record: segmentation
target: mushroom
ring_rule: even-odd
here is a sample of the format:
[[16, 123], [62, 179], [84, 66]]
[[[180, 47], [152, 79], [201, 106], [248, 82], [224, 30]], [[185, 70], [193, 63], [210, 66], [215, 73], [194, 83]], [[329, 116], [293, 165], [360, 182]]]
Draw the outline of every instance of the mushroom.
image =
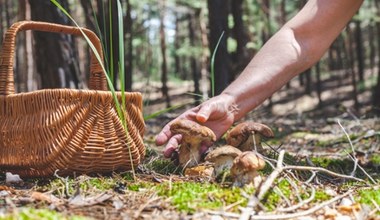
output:
[[239, 149], [230, 145], [225, 145], [217, 148], [208, 153], [208, 154], [205, 159], [205, 160], [214, 164], [214, 175], [217, 176], [222, 173], [223, 173], [224, 170], [230, 170], [231, 167], [235, 158], [242, 153]]
[[267, 138], [275, 137], [273, 131], [266, 125], [258, 123], [252, 121], [248, 121], [239, 124], [230, 131], [229, 131], [227, 135], [226, 140], [228, 144], [238, 148], [242, 151], [246, 151], [255, 150], [258, 152], [262, 152], [263, 150], [261, 143], [261, 137], [263, 136]]
[[199, 150], [202, 142], [216, 142], [216, 137], [212, 130], [205, 126], [203, 126], [193, 121], [186, 119], [179, 119], [172, 123], [170, 127], [170, 131], [174, 134], [181, 134], [182, 138], [181, 145], [179, 149], [179, 164], [183, 167], [192, 167], [198, 164], [201, 158]]
[[262, 180], [260, 175], [259, 175], [257, 171], [263, 169], [265, 166], [265, 161], [256, 152], [250, 151], [246, 151], [241, 154], [234, 159], [230, 172], [234, 180], [234, 186], [242, 187], [246, 184], [253, 183], [254, 187], [258, 187], [260, 184]]

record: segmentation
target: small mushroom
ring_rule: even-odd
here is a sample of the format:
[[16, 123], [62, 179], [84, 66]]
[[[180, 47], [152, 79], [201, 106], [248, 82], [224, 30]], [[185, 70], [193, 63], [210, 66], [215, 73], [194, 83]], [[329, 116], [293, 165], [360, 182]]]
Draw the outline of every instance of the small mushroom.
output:
[[266, 125], [262, 124], [251, 121], [247, 121], [239, 124], [230, 131], [229, 131], [227, 135], [226, 140], [228, 144], [238, 148], [242, 151], [248, 151], [255, 150], [258, 152], [262, 152], [263, 150], [261, 143], [261, 136], [268, 138], [274, 137], [274, 132]]
[[242, 153], [239, 149], [230, 145], [224, 145], [226, 146], [219, 147], [209, 152], [205, 159], [205, 160], [214, 164], [214, 175], [217, 176], [223, 172], [225, 170], [229, 170], [232, 166], [233, 162], [236, 157]]
[[199, 150], [202, 142], [216, 142], [216, 137], [212, 130], [205, 126], [203, 126], [193, 121], [185, 119], [180, 119], [171, 124], [170, 129], [173, 134], [181, 134], [182, 138], [181, 145], [179, 149], [179, 164], [183, 167], [191, 167], [195, 166], [200, 162], [201, 156]]
[[257, 171], [263, 169], [265, 166], [265, 162], [256, 152], [250, 151], [246, 151], [248, 152], [243, 152], [243, 153], [236, 157], [234, 161], [230, 171], [231, 175], [234, 179], [234, 186], [242, 187], [246, 184], [253, 183], [255, 187], [259, 186], [262, 180], [260, 175], [259, 175]]

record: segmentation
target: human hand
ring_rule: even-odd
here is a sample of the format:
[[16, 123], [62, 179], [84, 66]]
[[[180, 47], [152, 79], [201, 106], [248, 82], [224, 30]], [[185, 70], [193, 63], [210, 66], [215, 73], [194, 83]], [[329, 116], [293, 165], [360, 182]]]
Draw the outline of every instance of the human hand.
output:
[[[169, 158], [172, 154], [178, 147], [181, 142], [181, 135], [173, 135], [170, 130], [170, 125], [176, 120], [184, 118], [190, 120], [192, 120], [208, 127], [215, 133], [217, 139], [219, 139], [232, 125], [235, 119], [235, 115], [238, 109], [234, 101], [234, 98], [225, 94], [221, 94], [223, 95], [216, 96], [204, 102], [198, 106], [186, 111], [175, 119], [168, 123], [156, 137], [156, 145], [160, 146], [166, 144], [164, 152], [164, 156]], [[210, 143], [206, 143], [200, 147], [200, 152], [202, 153], [206, 151]]]

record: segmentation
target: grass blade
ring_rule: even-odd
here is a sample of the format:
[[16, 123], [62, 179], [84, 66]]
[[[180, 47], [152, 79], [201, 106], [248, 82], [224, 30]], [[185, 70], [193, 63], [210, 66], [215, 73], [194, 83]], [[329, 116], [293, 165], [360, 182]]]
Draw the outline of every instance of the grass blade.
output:
[[216, 53], [217, 51], [222, 38], [223, 38], [224, 34], [224, 30], [219, 38], [212, 55], [211, 62], [211, 93], [212, 91], [211, 96], [214, 97], [215, 95], [215, 71], [214, 66]]
[[[95, 47], [79, 25], [77, 23], [65, 9], [55, 0], [50, 0], [53, 4], [65, 14], [79, 29], [86, 41], [89, 45], [96, 58], [100, 64], [102, 69], [105, 73], [107, 73], [107, 72], [104, 66], [103, 61]], [[111, 91], [113, 98], [115, 102], [115, 106], [118, 114], [122, 122], [123, 127], [126, 129], [126, 124], [123, 112], [122, 111], [120, 105], [120, 103], [116, 95], [116, 91], [115, 90], [112, 82], [110, 78], [107, 74], [105, 74], [106, 78], [109, 88]]]

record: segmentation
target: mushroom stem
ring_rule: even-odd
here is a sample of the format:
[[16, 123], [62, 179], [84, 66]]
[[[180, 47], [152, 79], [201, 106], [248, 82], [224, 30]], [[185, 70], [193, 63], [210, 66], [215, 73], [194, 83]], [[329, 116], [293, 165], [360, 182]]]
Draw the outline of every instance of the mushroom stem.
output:
[[255, 134], [255, 132], [252, 132], [250, 136], [247, 140], [247, 141], [243, 143], [240, 147], [241, 150], [244, 151], [251, 151], [253, 148], [256, 152], [260, 152], [260, 154], [263, 150], [263, 148], [261, 144], [261, 136], [259, 134]]
[[248, 184], [253, 183], [254, 187], [256, 188], [261, 184], [262, 180], [262, 178], [256, 170], [252, 170], [250, 171], [249, 171], [242, 173], [239, 175], [235, 177], [235, 182], [234, 180], [233, 186], [239, 187], [243, 187], [243, 186]]
[[201, 158], [201, 156], [199, 152], [199, 149], [192, 146], [189, 144], [185, 143], [181, 145], [181, 146], [179, 149], [179, 163], [184, 167], [191, 167], [196, 166], [199, 162]]

